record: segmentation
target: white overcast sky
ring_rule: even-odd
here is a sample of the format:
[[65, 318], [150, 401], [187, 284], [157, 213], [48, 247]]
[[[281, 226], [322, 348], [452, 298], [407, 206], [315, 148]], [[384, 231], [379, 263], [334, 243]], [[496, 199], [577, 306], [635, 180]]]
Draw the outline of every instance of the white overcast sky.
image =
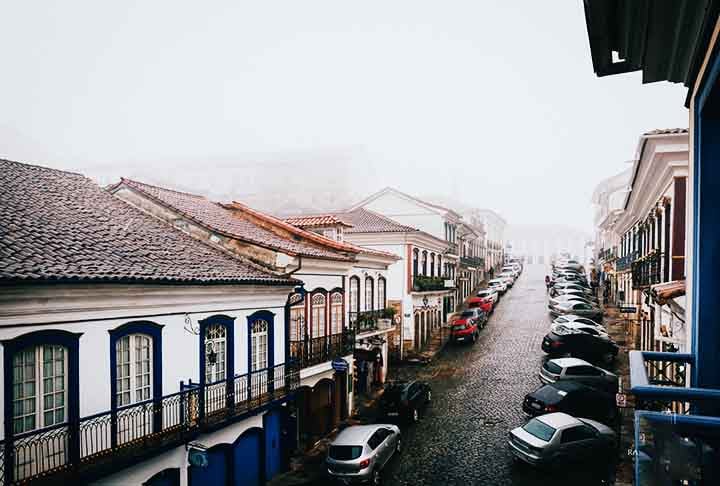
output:
[[[0, 4], [0, 157], [83, 172], [105, 184], [121, 174], [207, 192], [215, 184], [230, 186], [237, 199], [252, 192], [250, 179], [228, 177], [227, 166], [251, 166], [259, 178], [303, 177], [305, 163], [326, 166], [328, 174], [338, 173], [338, 187], [364, 192], [390, 185], [414, 194], [438, 194], [456, 197], [471, 205], [496, 209], [511, 223], [561, 223], [591, 229], [590, 194], [598, 181], [627, 167], [641, 133], [650, 129], [688, 126], [684, 87], [662, 83], [642, 86], [639, 73], [600, 79], [593, 72], [580, 0], [526, 1], [315, 0], [261, 1], [76, 1], [53, 2], [3, 0]], [[298, 161], [291, 176], [262, 166], [276, 159]]]

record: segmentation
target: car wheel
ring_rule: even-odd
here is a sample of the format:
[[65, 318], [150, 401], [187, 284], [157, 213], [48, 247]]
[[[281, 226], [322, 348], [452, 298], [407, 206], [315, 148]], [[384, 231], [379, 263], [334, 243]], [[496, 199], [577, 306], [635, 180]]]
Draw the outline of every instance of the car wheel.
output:
[[419, 412], [417, 408], [413, 408], [412, 412], [411, 413], [411, 418], [412, 422], [417, 423], [419, 420]]
[[380, 471], [376, 469], [375, 469], [372, 474], [372, 481], [371, 481], [373, 485], [378, 486], [381, 484], [381, 480]]

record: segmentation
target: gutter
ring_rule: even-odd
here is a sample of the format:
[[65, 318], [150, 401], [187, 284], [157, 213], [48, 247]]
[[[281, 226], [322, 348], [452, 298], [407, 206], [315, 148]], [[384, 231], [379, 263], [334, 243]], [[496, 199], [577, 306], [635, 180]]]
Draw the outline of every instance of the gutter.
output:
[[302, 255], [298, 255], [298, 263], [297, 268], [294, 269], [288, 272], [281, 274], [284, 277], [290, 277], [297, 272], [302, 268]]

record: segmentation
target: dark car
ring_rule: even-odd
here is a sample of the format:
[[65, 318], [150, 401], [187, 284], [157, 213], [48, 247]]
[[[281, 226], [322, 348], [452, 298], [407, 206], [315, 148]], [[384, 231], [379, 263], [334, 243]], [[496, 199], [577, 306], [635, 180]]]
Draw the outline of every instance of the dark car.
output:
[[613, 423], [618, 415], [614, 395], [605, 391], [578, 382], [567, 380], [561, 380], [554, 383], [545, 385], [526, 395], [523, 404], [523, 411], [532, 416], [556, 412], [564, 412], [574, 416], [587, 417], [608, 424]]
[[548, 308], [551, 315], [555, 318], [559, 316], [571, 314], [589, 318], [598, 322], [602, 321], [604, 313], [600, 307], [590, 302], [572, 301], [559, 301], [555, 298], [551, 298], [548, 303]]
[[424, 408], [431, 400], [431, 389], [428, 383], [419, 381], [393, 381], [386, 384], [382, 395], [379, 402], [379, 408], [381, 416], [390, 419], [404, 420], [408, 421], [417, 422], [420, 416], [420, 410]]
[[617, 355], [619, 349], [616, 343], [606, 335], [594, 335], [576, 330], [564, 328], [562, 332], [558, 330], [548, 333], [544, 338], [542, 344], [542, 350], [552, 356], [563, 356], [568, 355], [575, 357], [587, 359], [588, 361], [609, 363], [613, 361]]

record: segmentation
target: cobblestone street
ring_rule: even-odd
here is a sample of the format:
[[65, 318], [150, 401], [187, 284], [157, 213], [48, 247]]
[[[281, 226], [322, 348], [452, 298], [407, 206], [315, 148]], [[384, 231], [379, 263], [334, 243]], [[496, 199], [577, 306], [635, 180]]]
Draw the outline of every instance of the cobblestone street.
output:
[[544, 284], [545, 265], [527, 265], [522, 275], [502, 299], [475, 346], [450, 345], [430, 364], [423, 367], [405, 367], [398, 369], [392, 378], [414, 378], [430, 382], [433, 392], [433, 400], [419, 424], [403, 427], [404, 450], [400, 458], [395, 458], [385, 471], [384, 484], [393, 485], [477, 484], [483, 485], [564, 485], [609, 484], [597, 478], [604, 472], [576, 472], [569, 476], [566, 471], [538, 471], [512, 461], [506, 445], [508, 431], [526, 421], [521, 406], [524, 395], [539, 386], [538, 372], [542, 362], [541, 340], [548, 331], [550, 319], [547, 312]]

